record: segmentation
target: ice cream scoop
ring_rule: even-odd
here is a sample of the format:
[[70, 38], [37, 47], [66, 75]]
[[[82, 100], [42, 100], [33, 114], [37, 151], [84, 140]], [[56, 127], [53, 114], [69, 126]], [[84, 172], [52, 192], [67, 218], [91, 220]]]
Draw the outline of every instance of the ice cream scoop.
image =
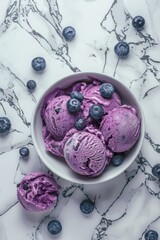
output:
[[104, 137], [106, 143], [109, 149], [110, 149], [114, 152], [123, 152], [127, 151], [133, 147], [133, 146], [137, 141], [140, 135], [140, 131], [141, 125], [140, 120], [138, 117], [134, 108], [128, 105], [122, 105], [121, 107], [113, 109], [113, 110], [108, 113], [103, 119], [101, 123], [100, 129]]
[[118, 108], [121, 104], [121, 101], [119, 96], [115, 91], [113, 94], [111, 98], [109, 99], [107, 99], [101, 96], [100, 89], [100, 83], [95, 81], [91, 84], [87, 85], [82, 91], [82, 92], [84, 96], [83, 104], [84, 108], [84, 116], [87, 117], [88, 117], [90, 108], [93, 104], [97, 104], [102, 106], [105, 114], [114, 109], [114, 108]]
[[89, 176], [97, 176], [102, 173], [105, 167], [109, 162], [109, 160], [105, 146], [101, 140], [100, 138], [92, 133], [91, 133], [83, 131], [75, 133], [74, 133], [66, 142], [64, 146], [64, 157], [67, 163], [72, 170], [82, 175]]
[[52, 176], [39, 172], [35, 172], [29, 174], [24, 177], [20, 183], [17, 188], [17, 195], [18, 199], [21, 204], [26, 210], [33, 211], [41, 211], [46, 210], [52, 207], [56, 204], [59, 191], [60, 187], [59, 186], [53, 178]]
[[42, 117], [43, 121], [44, 119], [44, 124], [46, 127], [48, 131], [53, 137], [54, 139], [58, 140], [62, 140], [66, 133], [74, 126], [77, 119], [77, 118], [81, 116], [81, 112], [75, 113], [74, 114], [70, 113], [67, 109], [67, 102], [70, 98], [70, 97], [66, 95], [62, 95], [54, 98], [50, 101], [49, 101], [47, 105], [43, 111], [44, 115]]

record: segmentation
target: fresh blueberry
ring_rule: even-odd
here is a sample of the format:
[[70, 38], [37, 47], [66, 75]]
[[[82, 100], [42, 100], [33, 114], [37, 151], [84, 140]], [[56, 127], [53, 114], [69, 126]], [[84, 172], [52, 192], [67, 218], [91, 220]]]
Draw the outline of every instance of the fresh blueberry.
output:
[[44, 58], [42, 57], [37, 57], [33, 59], [31, 64], [32, 64], [33, 69], [36, 71], [40, 71], [44, 70], [46, 66], [46, 62]]
[[19, 153], [21, 156], [22, 157], [28, 157], [29, 153], [29, 149], [27, 147], [23, 147], [19, 149]]
[[132, 23], [132, 24], [134, 27], [135, 28], [139, 31], [142, 30], [145, 23], [145, 19], [141, 16], [137, 16], [133, 18]]
[[72, 91], [74, 92], [71, 92], [70, 96], [71, 98], [75, 98], [79, 100], [81, 103], [83, 101], [84, 97], [82, 93], [76, 91]]
[[31, 91], [33, 91], [36, 87], [36, 82], [33, 80], [29, 80], [27, 83], [27, 88]]
[[158, 233], [156, 231], [152, 230], [148, 230], [145, 234], [144, 238], [145, 236], [145, 240], [158, 240]]
[[67, 108], [70, 113], [76, 113], [80, 110], [81, 104], [79, 100], [75, 98], [72, 98], [68, 100], [67, 103]]
[[112, 157], [111, 161], [114, 166], [119, 166], [123, 163], [124, 159], [124, 158], [123, 154], [118, 153], [120, 154], [116, 154]]
[[94, 104], [94, 105], [91, 106], [89, 110], [89, 116], [95, 120], [99, 120], [103, 117], [104, 113], [103, 107], [99, 105]]
[[123, 58], [127, 57], [127, 56], [129, 53], [130, 49], [128, 43], [124, 42], [120, 42], [116, 44], [114, 48], [115, 53], [120, 57]]
[[108, 83], [104, 83], [100, 85], [100, 92], [101, 96], [105, 98], [110, 99], [115, 91], [115, 88], [112, 84]]
[[62, 33], [66, 41], [70, 41], [69, 42], [73, 40], [75, 36], [76, 32], [74, 28], [70, 26], [68, 26], [64, 28]]
[[152, 174], [155, 176], [160, 178], [160, 164], [157, 164], [153, 166], [152, 169]]
[[7, 134], [9, 131], [11, 127], [11, 123], [9, 119], [6, 117], [0, 117], [0, 134]]
[[47, 228], [50, 234], [55, 235], [59, 234], [61, 232], [62, 228], [62, 227], [61, 223], [57, 220], [52, 220], [48, 223]]
[[90, 201], [92, 200], [87, 199], [83, 200], [80, 204], [80, 210], [85, 214], [89, 214], [93, 211], [95, 206], [94, 202]]
[[78, 130], [83, 130], [86, 126], [86, 120], [83, 118], [81, 118], [77, 120], [75, 124], [75, 128]]

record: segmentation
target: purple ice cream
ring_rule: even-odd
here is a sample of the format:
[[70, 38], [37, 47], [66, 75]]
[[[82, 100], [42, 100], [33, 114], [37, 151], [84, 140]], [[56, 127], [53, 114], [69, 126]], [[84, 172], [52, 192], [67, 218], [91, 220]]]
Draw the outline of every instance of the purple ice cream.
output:
[[98, 104], [102, 106], [105, 114], [114, 109], [114, 108], [118, 108], [121, 104], [121, 101], [119, 95], [115, 92], [110, 99], [106, 99], [101, 96], [100, 91], [100, 83], [96, 81], [95, 81], [91, 84], [90, 84], [83, 88], [82, 92], [84, 96], [83, 107], [84, 105], [84, 111], [83, 113], [85, 117], [88, 117], [89, 113], [89, 108], [94, 104]]
[[[64, 157], [68, 165], [72, 170], [79, 174], [93, 177], [101, 174], [109, 163], [114, 153], [125, 152], [132, 148], [137, 141], [140, 135], [141, 125], [140, 120], [137, 116], [136, 111], [133, 107], [126, 105], [121, 106], [121, 99], [116, 89], [109, 98], [103, 97], [100, 90], [101, 82], [94, 79], [92, 81], [88, 82], [84, 80], [74, 84], [66, 89], [56, 89], [45, 98], [41, 111], [42, 123], [43, 126], [42, 131], [46, 150], [58, 156]], [[70, 113], [67, 107], [67, 102], [72, 96], [70, 95], [72, 91], [80, 92], [83, 96], [80, 109], [77, 113]], [[90, 110], [93, 105], [98, 105], [102, 107], [104, 111], [104, 116], [97, 121], [89, 114]], [[85, 121], [85, 128], [76, 129], [76, 122], [79, 118], [83, 118]]]
[[50, 175], [47, 175], [41, 172], [35, 172], [29, 174], [24, 177], [20, 183], [17, 188], [17, 196], [19, 201], [24, 208], [29, 211], [33, 211], [37, 212], [41, 211], [46, 210], [52, 207], [56, 204], [59, 191], [60, 187]]
[[104, 137], [106, 143], [109, 149], [110, 149], [114, 152], [123, 152], [127, 151], [132, 148], [137, 141], [140, 135], [140, 131], [141, 125], [140, 121], [136, 113], [136, 111], [133, 107], [126, 105], [124, 105], [119, 108], [116, 108], [108, 113], [104, 118], [101, 123], [101, 125], [100, 129]]
[[92, 176], [92, 177], [100, 175], [103, 171], [107, 164], [109, 164], [110, 159], [108, 151], [106, 149], [105, 145], [101, 139], [97, 136], [95, 134], [83, 131], [79, 131], [79, 132], [73, 134], [66, 142], [64, 146], [64, 157], [67, 163], [72, 170], [79, 174], [87, 176]]
[[62, 96], [56, 97], [51, 100], [46, 107], [45, 111], [44, 120], [46, 127], [48, 131], [54, 138], [58, 140], [62, 140], [67, 132], [72, 128], [74, 127], [76, 119], [81, 115], [79, 114], [72, 114], [68, 112], [66, 103], [70, 98], [69, 96], [63, 95]]

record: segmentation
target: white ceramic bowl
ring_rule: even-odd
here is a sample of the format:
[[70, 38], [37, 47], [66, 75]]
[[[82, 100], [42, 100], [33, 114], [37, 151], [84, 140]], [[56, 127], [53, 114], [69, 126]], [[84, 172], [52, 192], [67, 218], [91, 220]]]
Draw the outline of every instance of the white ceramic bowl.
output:
[[[41, 97], [36, 106], [33, 115], [31, 125], [31, 133], [34, 145], [36, 149], [38, 154], [45, 165], [54, 173], [64, 179], [73, 182], [83, 184], [92, 184], [101, 183], [112, 179], [119, 175], [127, 169], [136, 158], [141, 148], [144, 137], [144, 118], [143, 113], [141, 107], [139, 103], [134, 96], [131, 91], [120, 82], [110, 77], [103, 74], [90, 72], [84, 73], [76, 73], [72, 75], [63, 78], [52, 85], [49, 88]], [[70, 86], [74, 83], [83, 80], [88, 81], [92, 81], [92, 79], [96, 79], [103, 82], [107, 82], [112, 83], [115, 87], [121, 98], [122, 102], [130, 105], [134, 107], [137, 111], [138, 115], [141, 120], [141, 133], [139, 139], [132, 149], [128, 152], [122, 165], [116, 167], [109, 165], [100, 176], [96, 177], [85, 177], [75, 173], [69, 168], [64, 159], [55, 156], [46, 151], [44, 143], [42, 136], [42, 123], [41, 119], [40, 114], [41, 109], [44, 98], [52, 91], [56, 88], [66, 88]]]

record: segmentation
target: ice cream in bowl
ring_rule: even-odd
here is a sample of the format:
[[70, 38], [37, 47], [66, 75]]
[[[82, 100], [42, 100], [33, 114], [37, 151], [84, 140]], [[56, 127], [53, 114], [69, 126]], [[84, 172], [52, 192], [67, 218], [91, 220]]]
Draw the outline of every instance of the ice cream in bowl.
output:
[[66, 180], [77, 183], [86, 184], [94, 184], [108, 181], [122, 173], [129, 167], [136, 158], [141, 148], [144, 137], [144, 116], [140, 104], [131, 91], [123, 84], [119, 81], [104, 74], [87, 72], [85, 73], [77, 73], [66, 77], [56, 82], [42, 95], [37, 104], [34, 111], [31, 126], [31, 132], [34, 145], [42, 161], [52, 172]]

